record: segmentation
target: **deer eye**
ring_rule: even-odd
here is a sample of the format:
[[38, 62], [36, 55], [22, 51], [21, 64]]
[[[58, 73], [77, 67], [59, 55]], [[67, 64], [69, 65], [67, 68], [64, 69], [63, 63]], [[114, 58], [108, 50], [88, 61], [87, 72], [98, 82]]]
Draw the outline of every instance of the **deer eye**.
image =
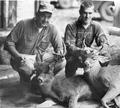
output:
[[96, 60], [96, 58], [94, 57], [91, 59]]
[[39, 80], [38, 78], [40, 85], [43, 81], [43, 80], [39, 78]]

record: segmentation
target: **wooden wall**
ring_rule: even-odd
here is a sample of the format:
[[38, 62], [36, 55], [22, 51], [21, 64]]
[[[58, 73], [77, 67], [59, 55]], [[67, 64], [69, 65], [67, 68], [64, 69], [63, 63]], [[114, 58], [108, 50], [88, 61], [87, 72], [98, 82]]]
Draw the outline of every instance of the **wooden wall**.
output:
[[14, 27], [17, 22], [22, 19], [31, 18], [29, 17], [34, 17], [36, 11], [37, 11], [39, 4], [39, 0], [0, 0], [0, 30], [3, 29], [7, 29], [11, 28], [10, 29]]

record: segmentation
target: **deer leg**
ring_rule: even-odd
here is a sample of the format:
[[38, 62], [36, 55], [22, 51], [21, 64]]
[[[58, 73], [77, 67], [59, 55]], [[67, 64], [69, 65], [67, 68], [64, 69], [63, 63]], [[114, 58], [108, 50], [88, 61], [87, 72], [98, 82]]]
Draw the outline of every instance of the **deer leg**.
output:
[[118, 88], [114, 87], [110, 87], [106, 94], [104, 96], [101, 101], [102, 101], [103, 106], [106, 106], [104, 107], [108, 108], [110, 107], [106, 104], [108, 103], [112, 100], [116, 98], [120, 93], [120, 88], [116, 87]]
[[69, 106], [68, 108], [77, 108], [78, 98], [79, 98], [79, 94], [75, 94], [71, 96], [70, 95]]
[[[91, 90], [87, 84], [85, 82], [84, 85], [77, 88], [76, 89], [75, 93], [72, 95], [71, 96], [69, 102], [69, 108], [78, 108], [79, 106], [78, 102], [80, 102], [77, 100], [82, 99], [82, 102], [83, 101], [84, 101], [88, 99], [92, 99], [92, 95]], [[81, 98], [85, 98], [83, 99]]]

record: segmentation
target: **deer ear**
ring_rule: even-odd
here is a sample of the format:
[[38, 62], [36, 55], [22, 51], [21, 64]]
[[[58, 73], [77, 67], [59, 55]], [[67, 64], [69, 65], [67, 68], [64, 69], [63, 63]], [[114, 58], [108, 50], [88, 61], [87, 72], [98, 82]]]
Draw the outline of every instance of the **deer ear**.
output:
[[99, 62], [102, 67], [105, 66], [107, 66], [109, 63], [111, 59], [108, 57], [100, 56]]
[[110, 61], [103, 62], [99, 61], [100, 66], [103, 67], [104, 67], [108, 66], [109, 62]]
[[53, 77], [54, 73], [54, 68], [55, 68], [53, 64], [49, 64], [49, 68], [48, 73], [52, 75]]

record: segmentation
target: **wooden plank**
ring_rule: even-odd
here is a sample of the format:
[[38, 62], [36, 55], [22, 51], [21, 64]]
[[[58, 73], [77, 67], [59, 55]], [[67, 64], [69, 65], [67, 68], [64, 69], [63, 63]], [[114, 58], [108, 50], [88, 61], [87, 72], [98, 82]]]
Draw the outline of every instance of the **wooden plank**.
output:
[[9, 4], [9, 0], [4, 0], [4, 2], [3, 15], [4, 15], [3, 18], [4, 23], [3, 26], [5, 29], [8, 27], [8, 10]]
[[9, 5], [8, 16], [8, 28], [13, 28], [15, 25], [17, 21], [17, 1], [9, 1]]

